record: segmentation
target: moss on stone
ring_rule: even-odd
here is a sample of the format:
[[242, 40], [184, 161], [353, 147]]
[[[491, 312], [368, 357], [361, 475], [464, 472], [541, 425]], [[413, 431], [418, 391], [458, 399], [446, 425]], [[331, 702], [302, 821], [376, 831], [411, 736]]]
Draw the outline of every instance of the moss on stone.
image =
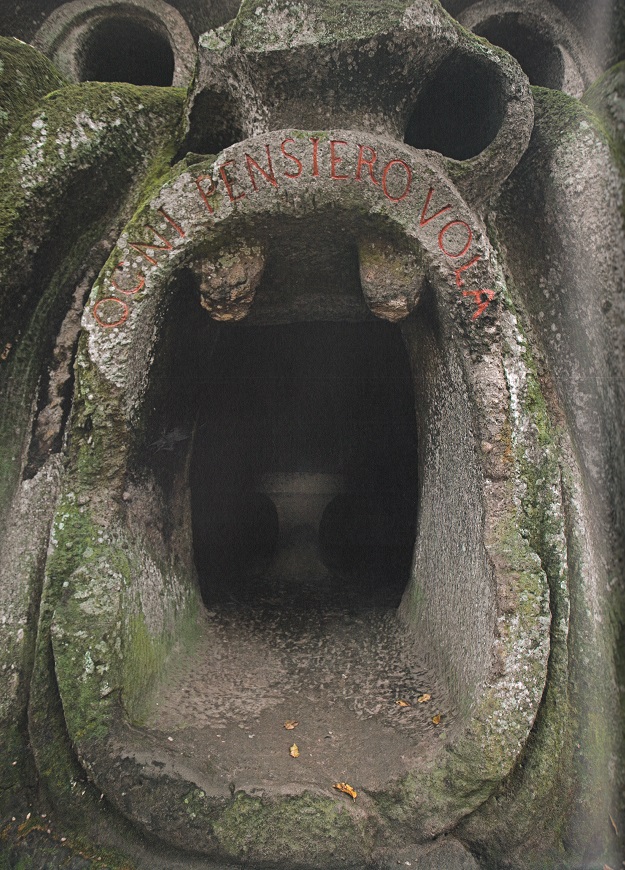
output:
[[[142, 88], [129, 85], [87, 83], [66, 87], [46, 97], [35, 111], [26, 115], [7, 148], [0, 188], [0, 276], [6, 288], [16, 289], [25, 285], [26, 297], [23, 301], [6, 292], [0, 301], [3, 326], [2, 339], [9, 342], [31, 311], [46, 280], [67, 257], [86, 226], [107, 211], [119, 212], [130, 189], [148, 175], [155, 156], [165, 148], [173, 150], [182, 110], [182, 92], [174, 89]], [[24, 270], [28, 276], [34, 265], [37, 275], [35, 287], [31, 289], [21, 276]], [[34, 258], [33, 253], [45, 243], [47, 247]], [[157, 173], [162, 167], [162, 159], [155, 164]]]
[[[380, 34], [398, 26], [406, 9], [412, 4], [406, 0], [361, 0], [356, 4], [342, 0], [298, 0], [273, 0], [262, 7], [254, 0], [243, 0], [232, 30], [232, 42], [249, 50], [264, 50], [278, 42], [285, 48], [307, 41], [323, 43], [337, 40], [362, 38]], [[256, 13], [261, 8], [261, 14]]]
[[591, 108], [578, 100], [560, 91], [535, 86], [531, 87], [534, 98], [536, 118], [540, 123], [539, 127], [535, 127], [533, 137], [541, 141], [546, 141], [550, 146], [544, 154], [549, 154], [552, 147], [556, 147], [577, 138], [580, 124], [585, 122], [591, 126], [605, 139], [607, 130], [601, 128], [597, 116]]
[[373, 831], [369, 830], [364, 819], [355, 817], [342, 802], [306, 792], [302, 795], [272, 801], [239, 793], [213, 826], [214, 834], [224, 857], [261, 863], [268, 860], [285, 862], [285, 866], [319, 868], [332, 856], [332, 862], [343, 861], [347, 867], [361, 867], [366, 864], [373, 842]]
[[583, 97], [583, 101], [595, 114], [610, 134], [613, 152], [616, 156], [623, 172], [625, 168], [625, 62], [621, 62], [612, 67], [592, 85]]
[[131, 723], [141, 725], [150, 709], [152, 697], [151, 691], [163, 675], [172, 647], [177, 644], [177, 654], [191, 655], [193, 647], [199, 636], [196, 601], [191, 600], [185, 612], [179, 617], [176, 627], [176, 634], [167, 633], [161, 636], [156, 636], [149, 631], [142, 613], [132, 615], [126, 622], [124, 629], [124, 637], [122, 673], [122, 701], [126, 715]]
[[13, 38], [0, 37], [0, 158], [6, 147], [9, 134], [18, 128], [22, 120], [45, 95], [64, 86], [67, 82], [46, 57], [31, 46]]
[[0, 426], [0, 515], [6, 509], [20, 471], [37, 383], [45, 360], [92, 248], [116, 226], [120, 228], [130, 201], [136, 205], [152, 175], [159, 177], [174, 151], [182, 107], [182, 92], [176, 90], [90, 83], [64, 88], [49, 96], [35, 111], [27, 115], [7, 150], [0, 186], [0, 282], [4, 288], [0, 301], [0, 369], [0, 400], [3, 405]]

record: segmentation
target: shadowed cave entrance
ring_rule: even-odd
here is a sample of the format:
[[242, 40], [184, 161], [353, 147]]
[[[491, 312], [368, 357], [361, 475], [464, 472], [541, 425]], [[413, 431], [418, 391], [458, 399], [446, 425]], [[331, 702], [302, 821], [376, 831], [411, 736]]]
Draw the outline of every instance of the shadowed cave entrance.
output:
[[[211, 776], [224, 787], [278, 789], [331, 788], [332, 781], [356, 781], [363, 788], [377, 789], [404, 776], [434, 749], [442, 733], [431, 717], [441, 713], [447, 734], [455, 719], [454, 707], [442, 683], [424, 664], [413, 629], [398, 618], [397, 609], [410, 576], [417, 512], [417, 434], [413, 378], [400, 327], [365, 316], [357, 321], [314, 321], [261, 325], [250, 322], [222, 325], [196, 390], [200, 397], [194, 447], [189, 471], [195, 561], [205, 607], [193, 655], [173, 656], [146, 724], [160, 733], [176, 732], [176, 748], [191, 759], [209, 759]], [[295, 736], [300, 752], [295, 768], [288, 750]], [[289, 719], [299, 722], [294, 736], [283, 728]], [[432, 706], [416, 702], [424, 693], [432, 696]]]
[[397, 607], [409, 575], [416, 520], [417, 468], [416, 422], [409, 364], [398, 327], [375, 321], [362, 323], [320, 322], [264, 326], [232, 325], [224, 327], [210, 363], [211, 375], [204, 385], [191, 470], [193, 532], [196, 564], [206, 605], [230, 601], [240, 605], [265, 602], [278, 595], [286, 608], [344, 606], [361, 610], [373, 606]]

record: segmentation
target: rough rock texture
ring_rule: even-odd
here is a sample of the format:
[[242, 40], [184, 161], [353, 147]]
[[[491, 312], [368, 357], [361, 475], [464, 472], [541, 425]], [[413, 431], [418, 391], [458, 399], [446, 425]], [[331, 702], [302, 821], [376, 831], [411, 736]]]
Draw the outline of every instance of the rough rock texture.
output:
[[[2, 518], [0, 609], [0, 739], [3, 745], [0, 838], [9, 866], [317, 870], [419, 867], [592, 870], [620, 865], [625, 817], [621, 737], [625, 470], [622, 445], [624, 426], [623, 70], [611, 68], [580, 101], [553, 88], [530, 88], [522, 69], [526, 34], [559, 45], [560, 80], [541, 80], [578, 94], [604, 62], [582, 28], [581, 2], [566, 21], [548, 6], [500, 7], [493, 38], [518, 25], [512, 57], [462, 28], [434, 0], [369, 2], [244, 2], [232, 23], [201, 35], [196, 73], [189, 90], [92, 83], [68, 85], [34, 49], [9, 39], [0, 44], [11, 78], [0, 78], [4, 127], [0, 189], [0, 507]], [[400, 606], [368, 574], [325, 567], [321, 538], [285, 497], [266, 483], [333, 474], [334, 513], [321, 513], [326, 532], [353, 496], [345, 468], [309, 468], [303, 452], [292, 469], [266, 464], [231, 496], [254, 495], [232, 541], [244, 552], [247, 522], [279, 528], [258, 567], [219, 586], [210, 563], [200, 566], [193, 497], [227, 480], [227, 460], [205, 467], [194, 452], [213, 409], [210, 374], [233, 321], [254, 329], [346, 319], [356, 328], [377, 318], [403, 343], [418, 461], [414, 545]], [[259, 427], [237, 418], [235, 398], [220, 420], [224, 442], [254, 454]], [[494, 6], [451, 2], [446, 5], [479, 33]], [[367, 396], [390, 390], [373, 344]], [[192, 30], [227, 6], [190, 10], [178, 3]], [[320, 441], [336, 406], [330, 401], [308, 437]], [[271, 423], [299, 437], [302, 419], [277, 414]], [[382, 544], [397, 513], [376, 526], [374, 509], [365, 517]], [[280, 550], [280, 520], [290, 530], [293, 563]], [[529, 53], [545, 75], [553, 56]], [[376, 465], [353, 445], [348, 461]], [[371, 412], [367, 449], [375, 446], [376, 415]], [[251, 382], [261, 374], [245, 359]]]
[[471, 31], [508, 50], [517, 58], [532, 84], [560, 90], [579, 99], [598, 74], [600, 66], [589, 54], [582, 37], [566, 16], [545, 0], [521, 3], [511, 0], [502, 3], [482, 0], [467, 7], [457, 19]]
[[[70, 81], [76, 82], [91, 78], [90, 71], [90, 43], [107, 24], [121, 20], [128, 27], [136, 27], [137, 40], [143, 32], [148, 39], [151, 34], [154, 42], [136, 46], [137, 52], [157, 51], [159, 44], [170, 46], [173, 62], [172, 78], [167, 83], [176, 86], [187, 86], [193, 71], [194, 41], [183, 17], [172, 7], [161, 0], [151, 0], [150, 4], [141, 0], [95, 0], [72, 0], [60, 7], [50, 16], [34, 37], [33, 44], [51, 59]], [[114, 50], [114, 30], [108, 42], [104, 42], [104, 49]], [[121, 28], [117, 35], [124, 34]], [[136, 84], [148, 84], [144, 81]]]
[[51, 64], [38, 52], [14, 39], [3, 37], [0, 41], [0, 48], [2, 56], [2, 65], [0, 69], [0, 136], [3, 142], [7, 137], [19, 124], [25, 112], [33, 108], [42, 97], [65, 84], [65, 80]]

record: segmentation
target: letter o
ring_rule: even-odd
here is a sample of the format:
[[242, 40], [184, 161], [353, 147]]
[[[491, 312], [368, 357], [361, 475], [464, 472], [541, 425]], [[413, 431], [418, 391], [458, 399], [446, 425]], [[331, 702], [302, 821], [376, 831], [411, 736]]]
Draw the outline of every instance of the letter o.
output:
[[[386, 165], [383, 170], [382, 175], [381, 182], [384, 195], [392, 201], [397, 203], [406, 197], [410, 191], [412, 178], [412, 171], [408, 164], [399, 159], [391, 159]], [[397, 197], [392, 196], [388, 191], [387, 186], [387, 176], [389, 171], [393, 165], [400, 165], [406, 170], [407, 180], [405, 188], [402, 194]]]
[[[453, 220], [446, 224], [441, 230], [438, 237], [438, 243], [441, 250], [445, 254], [451, 258], [458, 258], [463, 256], [468, 250], [472, 242], [473, 234], [471, 227], [464, 220]], [[463, 248], [459, 252], [453, 253], [447, 250], [444, 244], [444, 240], [445, 234], [454, 226], [462, 226], [466, 228], [467, 232], [467, 241]]]
[[[94, 318], [99, 325], [104, 328], [111, 328], [120, 326], [124, 324], [128, 318], [129, 314], [129, 307], [127, 303], [114, 297], [107, 297], [97, 302], [93, 308], [93, 314]], [[106, 303], [115, 303], [121, 307], [121, 315], [116, 321], [110, 322], [103, 320], [98, 313], [99, 307]]]

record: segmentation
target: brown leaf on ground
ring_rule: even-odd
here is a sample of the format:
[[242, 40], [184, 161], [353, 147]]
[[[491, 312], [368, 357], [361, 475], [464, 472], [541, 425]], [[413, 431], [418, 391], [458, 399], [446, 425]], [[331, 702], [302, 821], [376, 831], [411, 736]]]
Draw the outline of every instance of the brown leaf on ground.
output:
[[432, 719], [433, 724], [438, 725], [441, 723], [442, 718], [441, 714], [436, 714]]
[[334, 783], [333, 788], [338, 790], [352, 797], [353, 800], [355, 800], [357, 796], [357, 792], [348, 784], [344, 782]]
[[294, 743], [290, 748], [289, 751], [291, 757], [295, 758], [299, 757], [300, 753], [297, 744]]
[[287, 730], [293, 730], [299, 723], [298, 721], [292, 720], [287, 720], [286, 722], [285, 720], [283, 727]]
[[610, 821], [617, 837], [619, 836], [619, 831], [617, 826], [611, 814], [609, 814]]
[[417, 702], [420, 703], [425, 703], [431, 700], [431, 695], [428, 693], [424, 693], [417, 698]]
[[411, 705], [410, 703], [402, 699], [397, 699], [395, 702], [396, 705], [403, 708], [408, 707], [412, 706]]

